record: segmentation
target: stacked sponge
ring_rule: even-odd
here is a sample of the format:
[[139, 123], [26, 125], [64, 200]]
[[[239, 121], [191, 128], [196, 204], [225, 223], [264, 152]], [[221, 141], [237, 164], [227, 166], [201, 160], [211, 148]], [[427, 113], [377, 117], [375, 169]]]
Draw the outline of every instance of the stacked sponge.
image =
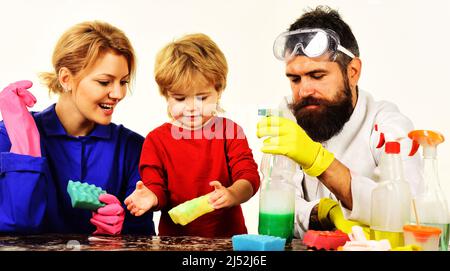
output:
[[[324, 231], [308, 230], [305, 234], [303, 239], [303, 243], [307, 245], [308, 247], [312, 247], [317, 249], [334, 250], [338, 249], [338, 247], [342, 246], [348, 241], [350, 241], [348, 234], [345, 233], [339, 230], [331, 231]], [[362, 236], [365, 234], [361, 232]]]
[[98, 200], [99, 195], [106, 194], [106, 191], [94, 185], [86, 183], [82, 183], [78, 181], [69, 180], [67, 187], [67, 191], [70, 195], [72, 207], [77, 208], [81, 208], [90, 210], [95, 211], [99, 208], [106, 205], [102, 203]]
[[283, 251], [286, 243], [286, 239], [278, 237], [265, 235], [247, 234], [242, 234], [240, 235], [234, 235], [232, 238], [232, 245], [234, 251]]

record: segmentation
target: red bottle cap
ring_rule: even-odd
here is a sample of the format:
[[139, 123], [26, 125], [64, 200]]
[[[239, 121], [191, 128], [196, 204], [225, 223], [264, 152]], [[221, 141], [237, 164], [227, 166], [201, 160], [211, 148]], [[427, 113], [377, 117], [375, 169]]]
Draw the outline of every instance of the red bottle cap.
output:
[[401, 143], [393, 141], [395, 142], [386, 142], [385, 147], [385, 152], [389, 154], [399, 154], [400, 152], [400, 144]]

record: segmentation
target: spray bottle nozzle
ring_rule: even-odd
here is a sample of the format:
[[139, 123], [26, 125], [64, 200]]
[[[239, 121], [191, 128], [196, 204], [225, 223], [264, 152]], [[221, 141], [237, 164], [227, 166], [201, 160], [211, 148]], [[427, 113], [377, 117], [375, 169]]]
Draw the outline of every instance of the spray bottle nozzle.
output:
[[381, 127], [377, 124], [374, 125], [375, 134], [378, 135], [378, 139], [376, 147], [378, 149], [384, 146], [389, 142], [396, 142], [400, 143], [401, 141], [405, 139], [405, 136], [397, 131], [399, 130], [392, 126], [387, 126]]
[[389, 154], [399, 154], [400, 152], [400, 143], [395, 141], [389, 141], [391, 142], [386, 142], [385, 147], [385, 152]]
[[380, 133], [379, 134], [379, 139], [376, 147], [377, 149], [382, 147], [385, 143], [385, 139], [384, 134], [383, 132], [379, 131], [378, 124], [375, 124], [374, 128], [376, 132]]
[[424, 156], [429, 157], [436, 157], [436, 146], [445, 141], [444, 136], [440, 133], [435, 131], [427, 130], [415, 130], [408, 133], [408, 137], [413, 140], [413, 144], [409, 156], [413, 156], [417, 151], [420, 145], [423, 147], [424, 152]]

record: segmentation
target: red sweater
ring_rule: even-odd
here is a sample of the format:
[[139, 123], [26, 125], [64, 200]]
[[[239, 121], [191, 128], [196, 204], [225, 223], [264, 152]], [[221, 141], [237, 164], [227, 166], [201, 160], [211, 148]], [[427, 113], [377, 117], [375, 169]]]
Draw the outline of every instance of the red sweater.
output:
[[234, 235], [247, 233], [243, 215], [240, 205], [234, 207], [218, 209], [204, 215], [184, 226], [173, 223], [168, 213], [170, 209], [184, 202], [211, 192], [215, 189], [209, 185], [210, 181], [217, 180], [221, 182], [223, 186], [229, 187], [238, 179], [246, 179], [252, 184], [254, 195], [259, 187], [260, 179], [252, 153], [241, 127], [229, 119], [215, 117], [202, 128], [193, 131], [180, 128], [169, 123], [164, 124], [150, 132], [145, 139], [140, 160], [139, 170], [144, 184], [155, 193], [158, 199], [157, 210], [161, 210], [161, 216], [159, 226], [159, 235], [176, 236], [230, 237]]

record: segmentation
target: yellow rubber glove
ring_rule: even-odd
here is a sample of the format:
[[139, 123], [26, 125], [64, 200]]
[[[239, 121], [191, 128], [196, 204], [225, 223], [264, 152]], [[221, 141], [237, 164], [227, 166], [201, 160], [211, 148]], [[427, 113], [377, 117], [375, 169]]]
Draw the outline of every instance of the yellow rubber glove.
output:
[[265, 139], [261, 151], [265, 153], [278, 154], [285, 155], [300, 164], [304, 172], [309, 175], [316, 177], [323, 173], [330, 165], [334, 159], [334, 155], [323, 147], [320, 143], [313, 141], [297, 123], [288, 119], [281, 117], [269, 116], [271, 117], [266, 117], [259, 121], [257, 125], [257, 134], [258, 138], [269, 136], [269, 138]]
[[341, 208], [337, 201], [327, 198], [322, 198], [319, 203], [318, 210], [318, 217], [319, 221], [325, 228], [334, 227], [348, 234], [352, 232], [352, 226], [358, 226], [362, 227], [365, 236], [368, 241], [370, 238], [370, 228], [366, 225], [362, 224], [358, 222], [345, 219]]

